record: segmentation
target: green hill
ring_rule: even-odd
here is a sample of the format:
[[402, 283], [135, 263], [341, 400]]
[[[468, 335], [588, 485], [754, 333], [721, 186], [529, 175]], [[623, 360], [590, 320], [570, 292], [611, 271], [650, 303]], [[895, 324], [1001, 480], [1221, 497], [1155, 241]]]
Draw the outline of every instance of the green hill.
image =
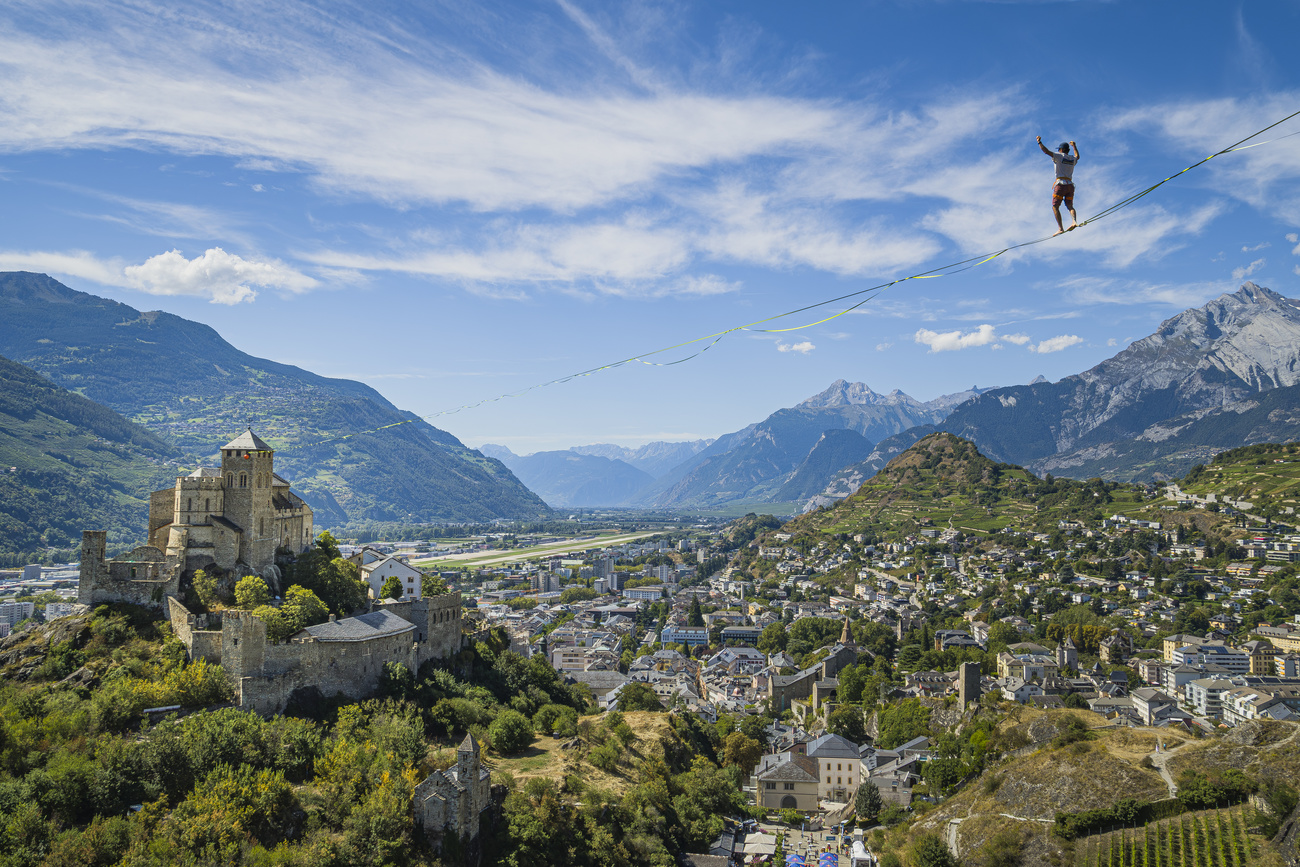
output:
[[873, 533], [882, 537], [915, 532], [925, 527], [952, 528], [963, 531], [994, 532], [1010, 526], [1040, 532], [1051, 530], [1061, 518], [1086, 519], [1136, 507], [1141, 501], [1140, 490], [1098, 480], [1079, 482], [1067, 479], [1040, 479], [1021, 467], [989, 460], [970, 442], [952, 434], [938, 433], [926, 437], [891, 461], [854, 494], [835, 505], [798, 518], [786, 528], [794, 532]]
[[[536, 517], [550, 510], [502, 464], [462, 445], [454, 436], [399, 410], [365, 383], [325, 377], [238, 351], [208, 326], [162, 312], [140, 312], [129, 306], [70, 289], [45, 275], [11, 271], [0, 276], [0, 353], [35, 369], [57, 383], [109, 407], [162, 436], [191, 456], [209, 456], [235, 433], [249, 424], [277, 450], [277, 468], [314, 508], [319, 525], [332, 525], [361, 520], [412, 522]], [[322, 341], [343, 339], [343, 334], [321, 334]], [[406, 421], [376, 433], [362, 432]]]
[[1251, 503], [1251, 512], [1286, 521], [1294, 521], [1296, 509], [1300, 509], [1300, 443], [1283, 444], [1260, 444], [1234, 449], [1217, 454], [1205, 464], [1194, 467], [1180, 483], [1182, 491], [1199, 496], [1213, 494], [1219, 499], [1247, 501]]
[[106, 529], [113, 547], [136, 543], [146, 531], [149, 492], [166, 485], [177, 473], [175, 449], [151, 432], [91, 400], [65, 390], [20, 364], [0, 357], [0, 556], [10, 560], [29, 559], [48, 548], [74, 548], [84, 528]]

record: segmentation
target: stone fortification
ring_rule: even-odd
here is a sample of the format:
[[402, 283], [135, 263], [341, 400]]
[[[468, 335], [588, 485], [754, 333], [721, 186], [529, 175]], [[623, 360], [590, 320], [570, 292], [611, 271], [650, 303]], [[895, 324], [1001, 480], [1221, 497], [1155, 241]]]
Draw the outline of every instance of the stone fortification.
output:
[[179, 575], [175, 562], [158, 549], [150, 546], [141, 546], [110, 560], [106, 559], [106, 533], [102, 531], [85, 531], [82, 538], [78, 600], [82, 604], [90, 605], [108, 602], [123, 602], [154, 607], [161, 606], [165, 598], [179, 592]]
[[234, 684], [238, 706], [266, 714], [281, 712], [295, 691], [309, 689], [359, 700], [374, 695], [385, 663], [398, 662], [415, 673], [424, 661], [454, 656], [463, 645], [461, 596], [457, 593], [377, 604], [371, 612], [308, 627], [281, 644], [267, 641], [265, 622], [245, 611], [228, 611], [215, 615], [193, 615], [179, 599], [181, 578], [203, 568], [229, 578], [260, 574], [276, 596], [283, 592], [274, 560], [278, 548], [299, 554], [313, 542], [312, 509], [290, 491], [289, 483], [274, 473], [272, 449], [249, 430], [221, 448], [221, 468], [201, 468], [150, 496], [149, 544], [108, 561], [104, 531], [83, 532], [78, 602], [89, 605], [120, 601], [162, 609], [190, 657], [222, 665]]
[[191, 659], [202, 658], [222, 665], [235, 687], [237, 706], [268, 715], [281, 712], [296, 691], [315, 689], [328, 696], [339, 694], [358, 700], [375, 694], [385, 663], [398, 662], [414, 672], [427, 660], [447, 658], [462, 649], [461, 596], [457, 593], [406, 602], [381, 604], [365, 615], [336, 619], [302, 630], [282, 644], [268, 641], [264, 621], [243, 610], [222, 611], [219, 627], [208, 615], [194, 615], [174, 597], [167, 600], [174, 633], [185, 645]]
[[203, 569], [232, 581], [250, 573], [263, 577], [276, 595], [283, 591], [274, 558], [277, 548], [300, 554], [313, 540], [312, 509], [291, 491], [289, 483], [274, 473], [274, 452], [249, 429], [221, 448], [221, 468], [200, 468], [186, 476], [178, 477], [174, 486], [150, 494], [148, 544], [110, 561], [105, 559], [104, 534], [92, 531], [83, 534], [79, 602], [89, 605], [118, 601], [161, 607], [165, 597], [177, 594], [181, 577]]

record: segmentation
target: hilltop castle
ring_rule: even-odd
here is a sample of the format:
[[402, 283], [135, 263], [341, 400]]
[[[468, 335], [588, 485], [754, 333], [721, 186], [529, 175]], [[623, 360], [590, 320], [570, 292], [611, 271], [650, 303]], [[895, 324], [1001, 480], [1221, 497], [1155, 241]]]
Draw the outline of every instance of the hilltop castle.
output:
[[279, 547], [296, 554], [308, 548], [314, 539], [312, 509], [290, 489], [290, 483], [273, 472], [274, 451], [249, 429], [222, 447], [220, 468], [202, 467], [186, 476], [178, 477], [174, 486], [151, 493], [147, 544], [109, 562], [105, 558], [106, 533], [93, 531], [83, 533], [78, 601], [90, 605], [118, 601], [160, 606], [165, 597], [178, 595], [181, 576], [202, 569], [238, 578], [252, 573], [264, 578], [274, 594], [282, 591], [274, 554]]
[[105, 552], [106, 534], [101, 531], [84, 531], [78, 599], [86, 605], [121, 602], [162, 608], [190, 657], [222, 665], [234, 685], [237, 705], [266, 714], [278, 713], [299, 690], [359, 699], [373, 694], [385, 664], [396, 661], [414, 672], [427, 660], [445, 658], [459, 651], [463, 642], [460, 593], [377, 602], [371, 612], [305, 628], [282, 643], [268, 641], [265, 622], [248, 612], [235, 610], [195, 615], [180, 601], [180, 578], [203, 568], [231, 578], [259, 574], [277, 596], [283, 591], [274, 558], [278, 549], [298, 555], [313, 543], [312, 511], [273, 470], [273, 450], [249, 429], [221, 448], [221, 468], [201, 468], [176, 480], [175, 486], [150, 495], [149, 543], [108, 561]]

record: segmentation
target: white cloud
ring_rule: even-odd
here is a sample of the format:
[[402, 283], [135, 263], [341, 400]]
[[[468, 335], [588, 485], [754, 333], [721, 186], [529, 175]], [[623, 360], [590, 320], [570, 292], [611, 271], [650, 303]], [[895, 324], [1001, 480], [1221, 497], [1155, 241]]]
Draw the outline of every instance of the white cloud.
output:
[[997, 334], [994, 326], [990, 324], [981, 324], [976, 330], [968, 332], [958, 330], [947, 332], [937, 332], [926, 329], [918, 330], [914, 336], [915, 342], [928, 346], [931, 353], [951, 351], [983, 346], [990, 346], [993, 350], [1002, 349], [1001, 341], [1021, 346], [1031, 343], [1032, 338], [1021, 333], [1005, 334]]
[[1271, 247], [1271, 242], [1262, 242], [1253, 246], [1244, 246], [1241, 248], [1241, 252], [1246, 253], [1252, 252]]
[[1252, 262], [1247, 266], [1235, 268], [1232, 272], [1233, 280], [1241, 280], [1249, 276], [1267, 263], [1263, 257]]
[[[495, 34], [484, 52], [442, 26], [367, 30], [368, 19], [343, 23], [303, 6], [241, 7], [238, 29], [201, 3], [176, 16], [148, 3], [98, 4], [53, 0], [0, 8], [0, 148], [16, 151], [125, 148], [228, 158], [244, 172], [298, 172], [305, 182], [342, 199], [367, 199], [403, 208], [455, 207], [463, 233], [434, 242], [411, 237], [369, 248], [310, 251], [312, 262], [364, 271], [394, 270], [458, 281], [483, 294], [522, 296], [521, 284], [553, 285], [572, 291], [626, 295], [713, 294], [735, 288], [694, 272], [736, 262], [785, 269], [808, 267], [846, 276], [897, 275], [937, 255], [948, 238], [965, 252], [981, 252], [1050, 232], [1042, 157], [1023, 146], [1022, 126], [1035, 107], [1023, 91], [969, 89], [903, 110], [883, 99], [825, 100], [764, 93], [753, 81], [695, 76], [659, 66], [640, 26], [646, 9], [626, 13], [624, 32], [568, 0], [514, 24], [472, 9], [444, 13], [474, 32]], [[1112, 218], [990, 265], [1001, 268], [1016, 256], [1089, 255], [1115, 268], [1183, 245], [1228, 206], [1220, 201], [1175, 214], [1144, 201]], [[1137, 108], [1108, 120], [1111, 131], [1154, 130], [1162, 146], [1245, 127], [1295, 101], [1288, 93], [1253, 100], [1185, 104]], [[1235, 187], [1226, 173], [1214, 181], [1223, 196], [1276, 204], [1282, 180], [1296, 176], [1298, 139], [1233, 156], [1253, 180]], [[1080, 168], [1080, 196], [1099, 207], [1132, 192], [1132, 168], [1119, 159]], [[872, 217], [863, 205], [906, 202], [929, 212], [897, 223]], [[944, 142], [945, 158], [935, 163], [935, 141]], [[547, 66], [556, 53], [570, 60]]]
[[1083, 342], [1083, 338], [1075, 335], [1060, 335], [1060, 336], [1049, 338], [1040, 342], [1035, 346], [1030, 347], [1031, 351], [1041, 354], [1054, 353]]
[[914, 336], [915, 342], [927, 345], [931, 353], [946, 351], [952, 351], [992, 344], [998, 339], [993, 325], [983, 323], [975, 331], [963, 333], [959, 330], [941, 333], [926, 329], [919, 329]]
[[1114, 338], [1109, 338], [1106, 345], [1109, 347], [1115, 347], [1118, 345], [1118, 341]]
[[1291, 251], [1293, 255], [1300, 255], [1300, 234], [1294, 233], [1288, 233], [1284, 238], [1290, 243], [1298, 245]]
[[893, 343], [883, 342], [885, 343], [879, 343], [875, 346], [876, 351], [883, 352], [893, 347]]
[[810, 352], [815, 349], [815, 345], [809, 341], [804, 341], [792, 345], [790, 344], [777, 343], [776, 346], [779, 352], [794, 352], [807, 355]]
[[233, 304], [252, 301], [257, 295], [256, 287], [279, 289], [297, 294], [319, 286], [319, 281], [275, 260], [250, 260], [214, 247], [191, 260], [174, 250], [154, 256], [137, 265], [126, 265], [119, 259], [102, 260], [87, 252], [0, 252], [0, 270], [32, 270], [77, 277], [102, 284], [132, 289], [155, 295], [199, 297], [214, 303]]

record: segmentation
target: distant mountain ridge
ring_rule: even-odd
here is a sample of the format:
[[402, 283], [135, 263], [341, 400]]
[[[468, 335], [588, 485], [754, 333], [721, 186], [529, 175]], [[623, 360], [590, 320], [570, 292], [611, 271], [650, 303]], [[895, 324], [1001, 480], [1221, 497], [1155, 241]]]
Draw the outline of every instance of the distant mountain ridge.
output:
[[0, 353], [31, 367], [61, 385], [113, 409], [171, 441], [190, 455], [207, 456], [239, 429], [251, 423], [277, 450], [277, 466], [315, 510], [318, 522], [326, 527], [354, 520], [403, 521], [476, 520], [535, 517], [549, 513], [547, 507], [500, 463], [464, 446], [454, 436], [396, 408], [378, 392], [363, 383], [326, 377], [239, 351], [208, 326], [162, 312], [140, 312], [129, 306], [71, 289], [43, 274], [0, 272]]
[[[819, 461], [803, 466], [814, 447], [828, 431], [853, 431], [870, 445], [915, 427], [940, 423], [957, 403], [981, 392], [979, 388], [922, 402], [896, 390], [882, 396], [864, 383], [839, 379], [823, 391], [790, 408], [777, 410], [763, 421], [722, 437], [637, 496], [637, 503], [659, 507], [713, 507], [739, 501], [775, 502], [779, 491], [802, 494], [820, 483], [822, 487], [839, 468], [831, 468]], [[797, 484], [786, 487], [798, 471], [800, 475]], [[858, 443], [854, 453], [864, 450]]]
[[516, 455], [504, 446], [485, 444], [480, 450], [499, 459], [531, 490], [537, 494], [550, 506], [559, 508], [612, 506], [620, 504], [654, 479], [651, 475], [621, 460], [569, 450], [543, 451], [524, 456]]

